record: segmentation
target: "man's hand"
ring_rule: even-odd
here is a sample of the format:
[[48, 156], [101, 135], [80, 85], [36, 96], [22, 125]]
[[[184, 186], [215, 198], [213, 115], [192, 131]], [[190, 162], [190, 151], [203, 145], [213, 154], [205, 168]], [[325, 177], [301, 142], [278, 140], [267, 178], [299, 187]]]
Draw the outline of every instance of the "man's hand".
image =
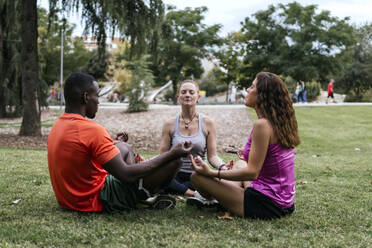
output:
[[171, 148], [171, 151], [179, 157], [179, 156], [183, 157], [189, 154], [190, 153], [193, 146], [191, 141], [186, 141], [181, 143], [180, 143]]
[[113, 139], [125, 142], [127, 142], [129, 138], [128, 133], [124, 131], [121, 132], [116, 134], [115, 138]]

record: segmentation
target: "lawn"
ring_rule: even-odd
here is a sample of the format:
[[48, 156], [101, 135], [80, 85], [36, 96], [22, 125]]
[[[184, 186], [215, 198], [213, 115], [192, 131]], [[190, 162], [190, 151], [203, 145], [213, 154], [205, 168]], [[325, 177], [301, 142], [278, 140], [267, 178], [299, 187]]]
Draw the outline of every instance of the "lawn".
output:
[[[78, 213], [64, 210], [58, 207], [50, 184], [45, 149], [21, 149], [0, 147], [0, 247], [371, 247], [372, 239], [372, 107], [367, 106], [346, 107], [304, 107], [296, 109], [302, 143], [296, 150], [296, 210], [291, 216], [278, 220], [265, 221], [245, 219], [235, 217], [231, 220], [217, 219], [224, 213], [197, 209], [188, 206], [179, 200], [175, 209], [163, 211], [140, 210], [115, 215]], [[235, 157], [227, 154], [221, 154], [227, 160]], [[156, 153], [143, 153], [148, 158]], [[16, 205], [11, 202], [21, 199]]]

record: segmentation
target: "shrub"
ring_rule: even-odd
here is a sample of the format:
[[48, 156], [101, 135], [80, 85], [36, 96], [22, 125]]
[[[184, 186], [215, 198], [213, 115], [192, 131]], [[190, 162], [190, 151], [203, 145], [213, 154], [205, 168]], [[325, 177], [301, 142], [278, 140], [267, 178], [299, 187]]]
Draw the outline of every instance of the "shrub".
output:
[[344, 100], [346, 102], [372, 102], [372, 90], [368, 90], [362, 94], [357, 95], [352, 91], [349, 92], [346, 96]]
[[313, 81], [311, 82], [304, 83], [306, 84], [306, 90], [307, 100], [310, 101], [314, 100], [320, 95], [321, 89], [321, 84], [318, 82]]
[[296, 82], [292, 77], [288, 76], [285, 77], [281, 76], [281, 77], [283, 81], [286, 85], [289, 92], [290, 93], [294, 94], [296, 89]]
[[216, 75], [216, 71], [214, 70], [212, 70], [209, 72], [203, 77], [202, 78], [199, 85], [200, 90], [202, 90], [206, 91], [206, 96], [212, 96], [218, 93], [227, 91], [228, 89], [227, 85], [223, 83], [218, 81]]

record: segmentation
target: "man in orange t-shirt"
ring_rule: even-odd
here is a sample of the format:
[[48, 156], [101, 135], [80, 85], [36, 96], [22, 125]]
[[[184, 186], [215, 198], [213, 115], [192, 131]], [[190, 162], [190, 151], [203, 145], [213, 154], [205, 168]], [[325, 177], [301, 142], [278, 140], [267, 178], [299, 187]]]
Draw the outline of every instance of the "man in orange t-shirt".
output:
[[[54, 124], [48, 138], [48, 164], [52, 186], [59, 205], [64, 208], [78, 211], [113, 212], [134, 209], [139, 202], [151, 196], [149, 191], [155, 192], [167, 186], [171, 181], [182, 164], [180, 158], [189, 154], [192, 147], [190, 142], [183, 143], [168, 152], [146, 161], [135, 164], [135, 156], [129, 145], [124, 142], [118, 142], [114, 143], [107, 131], [100, 125], [85, 118], [94, 118], [98, 108], [98, 98], [99, 90], [98, 85], [92, 76], [81, 73], [72, 73], [65, 82], [64, 91], [66, 103], [65, 112]], [[175, 206], [175, 200], [169, 196], [161, 195], [157, 197], [151, 197], [149, 204], [158, 208], [170, 208]]]

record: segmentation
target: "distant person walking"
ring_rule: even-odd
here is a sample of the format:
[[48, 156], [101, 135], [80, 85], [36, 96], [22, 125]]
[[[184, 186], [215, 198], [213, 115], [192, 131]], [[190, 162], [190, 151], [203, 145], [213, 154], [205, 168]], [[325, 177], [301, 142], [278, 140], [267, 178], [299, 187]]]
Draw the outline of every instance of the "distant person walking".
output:
[[326, 101], [327, 105], [328, 103], [328, 99], [330, 96], [333, 100], [333, 102], [335, 102], [334, 97], [333, 90], [334, 92], [334, 87], [333, 83], [334, 85], [334, 81], [332, 78], [328, 85], [328, 95]]
[[301, 81], [302, 89], [302, 100], [305, 104], [307, 102], [306, 93], [307, 93], [306, 90], [306, 85], [304, 81]]
[[295, 92], [297, 99], [296, 99], [298, 103], [302, 101], [303, 101], [303, 86], [301, 82], [297, 82], [296, 85], [296, 90]]

